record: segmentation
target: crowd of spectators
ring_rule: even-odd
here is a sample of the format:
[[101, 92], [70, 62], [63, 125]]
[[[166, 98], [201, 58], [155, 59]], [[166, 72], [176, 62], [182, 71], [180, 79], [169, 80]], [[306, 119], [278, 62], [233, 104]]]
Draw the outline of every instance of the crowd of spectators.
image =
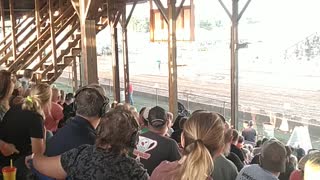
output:
[[17, 169], [17, 179], [78, 179], [83, 180], [114, 179], [189, 180], [315, 180], [320, 178], [320, 150], [311, 150], [307, 153], [301, 148], [292, 148], [273, 138], [258, 139], [258, 134], [252, 121], [245, 122], [245, 126], [241, 132], [232, 128], [221, 114], [202, 110], [197, 110], [190, 114], [180, 102], [178, 106], [179, 114], [175, 119], [172, 113], [159, 106], [151, 107], [144, 107], [138, 112], [136, 108], [129, 104], [123, 104], [110, 101], [102, 87], [96, 84], [92, 84], [81, 88], [74, 94], [65, 92], [43, 83], [35, 84], [31, 82], [32, 76], [30, 71], [26, 71], [25, 76], [17, 80], [14, 75], [7, 71], [0, 70], [0, 168], [8, 166], [11, 160]]

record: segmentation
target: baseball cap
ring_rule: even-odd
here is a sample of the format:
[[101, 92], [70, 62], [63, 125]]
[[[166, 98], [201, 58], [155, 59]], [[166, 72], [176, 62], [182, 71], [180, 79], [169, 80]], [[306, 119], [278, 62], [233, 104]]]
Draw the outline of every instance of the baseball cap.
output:
[[152, 127], [158, 128], [162, 128], [166, 123], [168, 121], [167, 119], [166, 112], [162, 107], [156, 106], [154, 107], [149, 110], [148, 117], [148, 121]]
[[286, 168], [286, 159], [287, 155], [285, 147], [280, 141], [273, 139], [272, 140], [266, 141], [262, 146], [260, 158], [260, 163], [262, 168], [272, 172], [285, 172]]

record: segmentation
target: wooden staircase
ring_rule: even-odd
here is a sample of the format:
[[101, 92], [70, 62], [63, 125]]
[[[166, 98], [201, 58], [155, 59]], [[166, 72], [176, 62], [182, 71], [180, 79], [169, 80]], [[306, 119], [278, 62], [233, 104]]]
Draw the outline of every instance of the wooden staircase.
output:
[[[4, 55], [0, 57], [0, 66], [1, 66], [11, 72], [18, 74], [22, 74], [25, 69], [32, 69], [35, 73], [37, 80], [51, 84], [62, 74], [63, 70], [74, 62], [77, 56], [81, 56], [81, 47], [80, 42], [81, 38], [79, 18], [76, 12], [68, 0], [64, 6], [65, 8], [58, 7], [58, 3], [52, 5], [55, 9], [60, 11], [59, 15], [53, 18], [54, 33], [53, 37], [50, 29], [49, 6], [46, 4], [41, 8], [40, 13], [41, 18], [40, 25], [41, 29], [40, 36], [37, 36], [37, 29], [34, 14], [34, 12], [30, 12], [26, 18], [18, 24], [15, 28], [16, 50], [17, 48], [16, 59], [13, 58], [12, 42], [11, 34], [8, 34], [4, 40], [0, 44], [0, 54]], [[97, 33], [106, 27], [108, 23], [106, 13], [107, 10], [102, 5], [102, 9], [97, 13], [96, 22], [96, 31]], [[52, 39], [55, 43], [55, 47], [54, 52], [52, 49]], [[56, 59], [54, 59], [53, 52], [56, 54]]]

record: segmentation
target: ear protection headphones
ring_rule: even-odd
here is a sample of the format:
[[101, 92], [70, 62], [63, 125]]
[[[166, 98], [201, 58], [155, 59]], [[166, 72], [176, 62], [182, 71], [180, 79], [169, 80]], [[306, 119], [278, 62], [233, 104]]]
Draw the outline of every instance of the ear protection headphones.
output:
[[[103, 117], [106, 113], [107, 108], [109, 104], [109, 98], [101, 94], [96, 88], [90, 87], [85, 87], [80, 89], [76, 92], [76, 93], [74, 97], [76, 99], [78, 95], [83, 92], [89, 90], [95, 91], [98, 96], [100, 96], [101, 100], [102, 98], [104, 102], [103, 103], [98, 116], [101, 117]], [[73, 107], [75, 113], [77, 108], [76, 105], [76, 100], [75, 100], [73, 104], [74, 104]]]

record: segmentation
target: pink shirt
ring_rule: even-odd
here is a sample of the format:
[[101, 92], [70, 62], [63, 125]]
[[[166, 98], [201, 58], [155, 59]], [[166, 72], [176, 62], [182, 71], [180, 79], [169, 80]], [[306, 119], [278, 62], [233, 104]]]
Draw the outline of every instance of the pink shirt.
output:
[[291, 174], [289, 180], [303, 180], [302, 176], [302, 172], [299, 170], [294, 170]]
[[51, 131], [54, 132], [57, 130], [59, 121], [63, 119], [64, 115], [63, 114], [63, 109], [59, 104], [52, 102], [51, 105], [51, 109], [50, 114], [47, 110], [45, 113], [46, 118], [45, 121], [45, 125], [46, 129]]
[[129, 87], [129, 91], [128, 89], [129, 93], [131, 93], [132, 95], [133, 91], [133, 86], [130, 82]]

